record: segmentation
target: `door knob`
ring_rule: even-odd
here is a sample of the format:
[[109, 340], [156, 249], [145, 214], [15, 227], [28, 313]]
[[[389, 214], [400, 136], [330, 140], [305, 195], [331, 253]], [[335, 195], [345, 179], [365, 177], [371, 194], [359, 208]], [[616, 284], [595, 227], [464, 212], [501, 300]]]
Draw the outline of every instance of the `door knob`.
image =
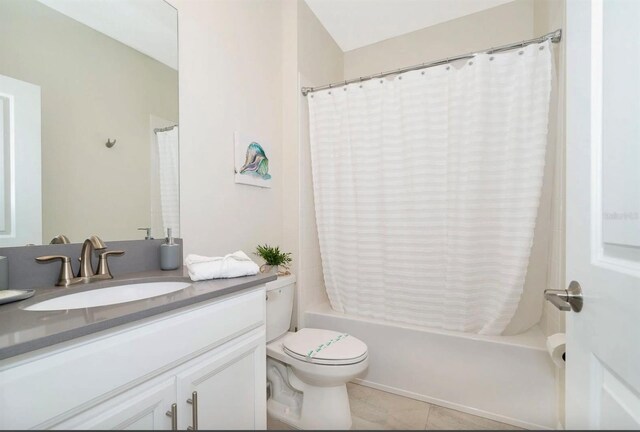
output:
[[583, 307], [583, 297], [580, 284], [576, 281], [571, 281], [568, 288], [565, 290], [558, 290], [546, 289], [544, 292], [544, 298], [549, 301], [560, 310], [564, 311], [568, 311], [572, 310], [577, 313], [581, 311]]

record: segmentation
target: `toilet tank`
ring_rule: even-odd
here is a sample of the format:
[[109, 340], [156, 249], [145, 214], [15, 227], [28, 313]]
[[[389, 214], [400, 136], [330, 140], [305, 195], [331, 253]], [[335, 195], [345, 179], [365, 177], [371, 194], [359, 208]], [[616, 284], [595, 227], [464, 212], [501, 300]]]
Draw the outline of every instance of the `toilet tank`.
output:
[[279, 276], [277, 280], [270, 282], [266, 284], [266, 340], [269, 342], [279, 337], [287, 332], [290, 326], [293, 308], [294, 288], [296, 279], [294, 274], [285, 276]]

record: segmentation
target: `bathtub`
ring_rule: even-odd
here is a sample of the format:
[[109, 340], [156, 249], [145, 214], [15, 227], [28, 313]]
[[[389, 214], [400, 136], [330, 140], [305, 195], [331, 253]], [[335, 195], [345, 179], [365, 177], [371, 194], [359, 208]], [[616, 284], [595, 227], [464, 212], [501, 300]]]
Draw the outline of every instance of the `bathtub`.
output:
[[555, 376], [555, 367], [546, 351], [544, 335], [537, 325], [520, 334], [507, 336], [489, 336], [425, 329], [413, 326], [380, 321], [348, 315], [334, 311], [325, 303], [304, 311], [304, 326], [349, 333], [365, 342], [369, 349], [369, 367], [367, 373], [354, 382], [381, 390], [525, 428], [538, 429], [554, 429], [557, 425], [557, 406]]

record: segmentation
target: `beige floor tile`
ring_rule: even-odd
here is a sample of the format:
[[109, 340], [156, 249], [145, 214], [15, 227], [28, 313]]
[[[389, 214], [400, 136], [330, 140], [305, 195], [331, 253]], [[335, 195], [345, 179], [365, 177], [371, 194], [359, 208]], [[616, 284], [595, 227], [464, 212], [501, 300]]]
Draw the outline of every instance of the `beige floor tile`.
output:
[[385, 430], [385, 427], [383, 425], [366, 420], [352, 414], [352, 425], [351, 430]]
[[294, 430], [296, 429], [276, 419], [272, 418], [269, 416], [267, 416], [267, 430]]
[[481, 417], [442, 407], [436, 406], [432, 406], [429, 413], [426, 429], [429, 430], [523, 430], [514, 426]]
[[425, 428], [430, 407], [427, 403], [381, 391], [356, 384], [349, 383], [347, 384], [353, 421], [352, 429], [408, 429], [421, 430]]

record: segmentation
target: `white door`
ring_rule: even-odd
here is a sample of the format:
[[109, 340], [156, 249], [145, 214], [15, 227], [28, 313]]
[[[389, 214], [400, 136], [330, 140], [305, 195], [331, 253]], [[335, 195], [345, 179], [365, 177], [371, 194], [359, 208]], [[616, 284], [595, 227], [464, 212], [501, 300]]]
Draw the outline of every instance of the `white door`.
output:
[[566, 409], [566, 429], [640, 429], [640, 2], [635, 0], [568, 0], [566, 21], [567, 75], [567, 167], [566, 180], [567, 280], [580, 282], [585, 303], [581, 312], [567, 312]]
[[184, 372], [177, 375], [177, 387], [179, 418], [179, 429], [191, 428], [205, 430], [242, 430], [266, 429], [266, 356], [264, 331], [257, 336], [239, 343], [233, 342], [193, 360], [194, 365]]
[[41, 163], [41, 87], [0, 74], [0, 247], [13, 246], [22, 246], [42, 243]]

